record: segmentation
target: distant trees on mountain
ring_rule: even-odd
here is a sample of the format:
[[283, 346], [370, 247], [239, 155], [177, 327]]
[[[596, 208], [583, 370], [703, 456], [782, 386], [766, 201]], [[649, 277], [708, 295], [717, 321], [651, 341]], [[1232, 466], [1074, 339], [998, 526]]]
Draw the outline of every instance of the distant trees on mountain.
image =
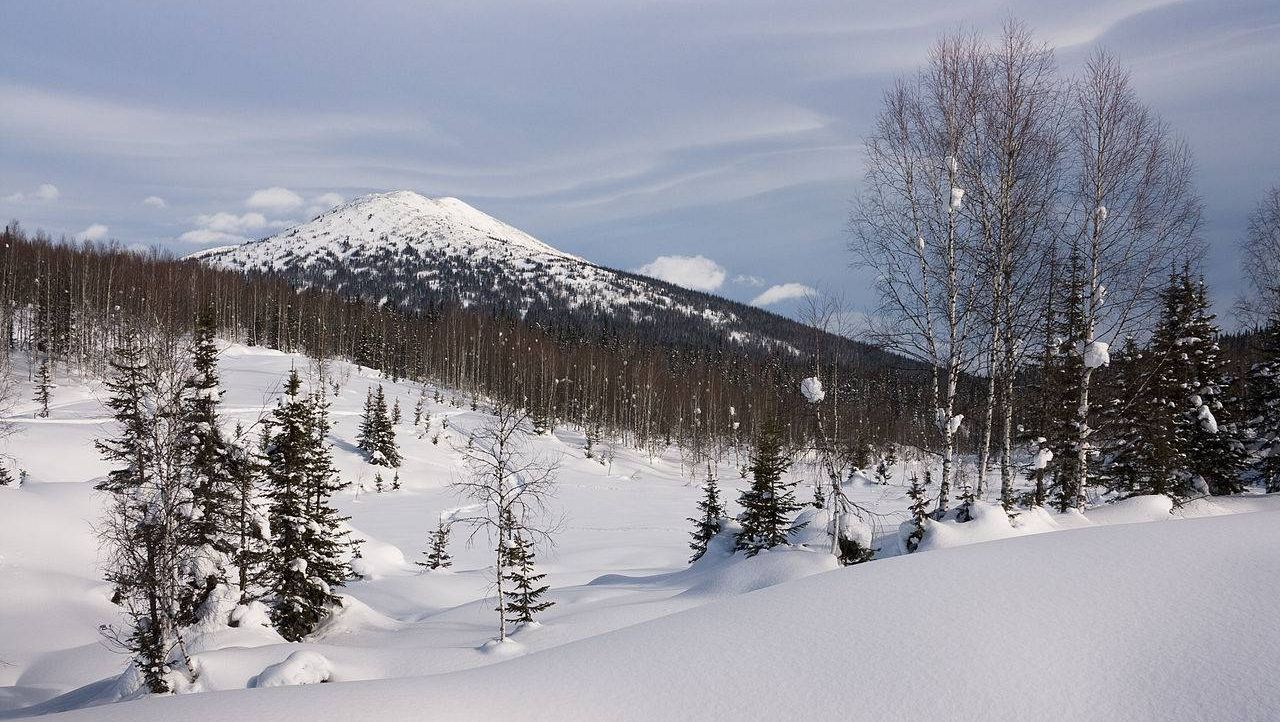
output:
[[[607, 438], [655, 452], [670, 442], [689, 449], [690, 469], [702, 469], [700, 458], [743, 458], [761, 419], [796, 406], [795, 383], [810, 372], [813, 334], [800, 325], [763, 312], [759, 317], [792, 330], [797, 350], [741, 346], [711, 334], [680, 337], [677, 323], [634, 324], [622, 319], [598, 319], [595, 326], [571, 315], [537, 321], [489, 307], [445, 303], [421, 310], [378, 304], [314, 287], [297, 289], [287, 279], [216, 269], [195, 261], [131, 252], [112, 245], [56, 242], [44, 236], [30, 236], [14, 223], [4, 228], [0, 288], [5, 314], [1, 320], [12, 350], [27, 354], [36, 370], [47, 355], [53, 397], [58, 375], [74, 369], [103, 374], [125, 324], [144, 324], [167, 338], [192, 334], [202, 313], [220, 338], [310, 355], [322, 372], [330, 358], [345, 358], [383, 371], [389, 378], [432, 382], [465, 398], [502, 400], [524, 406], [541, 432], [565, 423], [583, 427], [594, 441]], [[840, 392], [821, 404], [849, 445], [894, 440], [912, 445], [928, 433], [928, 422], [919, 416], [926, 368], [827, 334], [822, 367], [838, 371]], [[788, 443], [807, 447], [810, 426], [799, 423], [783, 427]], [[960, 386], [958, 405], [976, 400], [978, 385], [967, 379]]]

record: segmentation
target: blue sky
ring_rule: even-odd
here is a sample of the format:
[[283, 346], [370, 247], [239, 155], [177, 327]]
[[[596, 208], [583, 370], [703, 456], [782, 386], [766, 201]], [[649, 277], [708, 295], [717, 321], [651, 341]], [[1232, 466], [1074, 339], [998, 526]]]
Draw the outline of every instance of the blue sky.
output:
[[[638, 269], [662, 256], [703, 257], [683, 266], [668, 259], [655, 266], [739, 300], [752, 300], [775, 284], [836, 287], [861, 311], [873, 310], [869, 277], [848, 267], [844, 230], [850, 199], [859, 189], [861, 144], [887, 81], [919, 65], [937, 33], [963, 25], [992, 30], [1010, 12], [1029, 21], [1070, 72], [1088, 47], [1100, 42], [1130, 64], [1139, 92], [1193, 145], [1206, 209], [1204, 235], [1212, 248], [1206, 269], [1222, 310], [1239, 290], [1237, 246], [1248, 212], [1267, 186], [1280, 182], [1280, 4], [1272, 0], [939, 2], [850, 0], [828, 2], [537, 0], [429, 2], [70, 2], [2, 0], [5, 30], [0, 49], [0, 214], [49, 231], [163, 245], [184, 252], [239, 238], [264, 236], [341, 198], [400, 187], [464, 200], [558, 247], [615, 268]], [[772, 295], [787, 312], [787, 286]]]

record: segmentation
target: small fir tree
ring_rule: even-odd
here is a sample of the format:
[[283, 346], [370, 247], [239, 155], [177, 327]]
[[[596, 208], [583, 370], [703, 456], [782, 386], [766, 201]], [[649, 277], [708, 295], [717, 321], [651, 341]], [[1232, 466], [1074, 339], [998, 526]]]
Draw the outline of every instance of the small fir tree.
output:
[[697, 561], [705, 554], [709, 543], [723, 528], [723, 520], [726, 515], [726, 511], [721, 500], [717, 480], [709, 465], [706, 479], [703, 486], [703, 495], [698, 504], [698, 516], [687, 520], [695, 525], [690, 546], [693, 552], [690, 563]]
[[430, 549], [425, 552], [426, 560], [415, 563], [429, 570], [447, 568], [452, 565], [451, 557], [447, 550], [451, 527], [443, 519], [438, 522], [438, 526], [432, 536]]
[[925, 487], [917, 474], [913, 474], [908, 492], [908, 496], [911, 501], [909, 512], [911, 516], [911, 527], [905, 541], [908, 554], [916, 551], [924, 536], [926, 526], [928, 499]]
[[793, 524], [791, 516], [800, 508], [794, 497], [795, 482], [785, 482], [783, 478], [790, 464], [783, 447], [782, 436], [776, 422], [771, 421], [763, 425], [756, 444], [752, 461], [752, 483], [740, 496], [739, 503], [743, 510], [739, 518], [742, 527], [736, 538], [736, 548], [745, 552], [749, 558], [762, 551], [788, 543], [789, 535], [803, 526]]
[[540, 583], [546, 575], [537, 572], [534, 565], [535, 559], [533, 544], [525, 535], [521, 534], [518, 526], [512, 526], [510, 537], [505, 548], [505, 578], [508, 584], [504, 592], [506, 599], [505, 609], [508, 623], [519, 625], [533, 623], [536, 615], [553, 606], [554, 602], [541, 599], [550, 586]]
[[35, 378], [35, 391], [33, 399], [39, 406], [36, 413], [37, 418], [48, 418], [52, 390], [54, 386], [52, 379], [51, 368], [49, 358], [46, 354], [42, 359]]

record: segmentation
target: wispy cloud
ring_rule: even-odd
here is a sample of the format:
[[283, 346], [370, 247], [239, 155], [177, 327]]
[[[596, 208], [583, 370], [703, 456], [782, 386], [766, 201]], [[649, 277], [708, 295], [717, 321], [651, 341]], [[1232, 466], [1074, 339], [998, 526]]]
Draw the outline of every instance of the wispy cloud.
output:
[[768, 306], [788, 300], [809, 296], [816, 293], [816, 289], [800, 283], [790, 282], [771, 286], [749, 302], [757, 306]]
[[57, 186], [50, 183], [43, 183], [31, 192], [19, 192], [8, 195], [4, 197], [5, 201], [13, 203], [20, 203], [30, 201], [50, 202], [58, 200], [61, 196], [61, 193]]

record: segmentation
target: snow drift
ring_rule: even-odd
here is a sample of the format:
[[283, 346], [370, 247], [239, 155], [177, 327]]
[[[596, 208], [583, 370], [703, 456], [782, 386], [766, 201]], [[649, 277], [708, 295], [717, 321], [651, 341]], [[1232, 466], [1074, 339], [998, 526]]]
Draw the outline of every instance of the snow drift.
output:
[[816, 719], [1044, 720], [1049, 719], [1266, 719], [1280, 710], [1280, 686], [1271, 683], [1268, 671], [1280, 665], [1280, 629], [1273, 622], [1274, 601], [1280, 593], [1280, 512], [1263, 512], [1165, 523], [1098, 527], [935, 551], [818, 574], [581, 641], [472, 670], [431, 677], [244, 691], [131, 702], [64, 715], [58, 719], [157, 720], [221, 717], [288, 720], [433, 718], [456, 720], [561, 720], [790, 719], [799, 714]]

